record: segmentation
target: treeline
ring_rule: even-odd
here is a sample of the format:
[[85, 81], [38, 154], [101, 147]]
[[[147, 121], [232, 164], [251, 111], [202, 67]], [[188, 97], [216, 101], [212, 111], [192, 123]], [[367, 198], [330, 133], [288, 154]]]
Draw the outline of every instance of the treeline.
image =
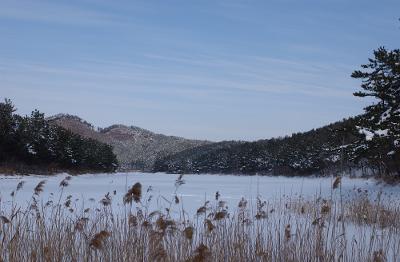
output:
[[46, 168], [50, 167], [56, 170], [92, 171], [109, 172], [115, 171], [118, 166], [117, 160], [110, 146], [92, 139], [84, 138], [46, 120], [43, 113], [41, 113], [37, 110], [33, 111], [30, 116], [21, 116], [15, 113], [16, 109], [9, 99], [5, 99], [5, 101], [0, 103], [0, 165], [7, 166], [13, 165], [36, 166]]
[[339, 169], [343, 166], [354, 167], [353, 163], [359, 160], [361, 148], [353, 146], [362, 143], [363, 137], [356, 129], [357, 118], [350, 118], [321, 128], [302, 133], [298, 133], [291, 136], [251, 142], [221, 142], [191, 149], [158, 160], [155, 165], [155, 171], [161, 172], [184, 173], [230, 173], [288, 175], [304, 175], [318, 173], [331, 169]]
[[154, 167], [154, 172], [185, 173], [211, 173], [246, 174], [293, 175], [330, 174], [340, 172], [363, 171], [367, 174], [399, 174], [400, 160], [399, 151], [393, 151], [389, 144], [382, 135], [368, 141], [360, 128], [364, 116], [357, 117], [346, 119], [327, 126], [302, 133], [298, 133], [286, 137], [250, 142], [227, 141], [205, 145], [164, 157], [157, 160]]
[[157, 160], [153, 171], [160, 172], [185, 173], [259, 173], [286, 175], [295, 175], [320, 174], [326, 171], [348, 170], [354, 168], [363, 169], [378, 175], [396, 175], [400, 178], [400, 49], [389, 51], [382, 47], [374, 52], [374, 58], [368, 59], [369, 63], [361, 66], [364, 71], [356, 70], [351, 77], [362, 80], [361, 91], [353, 94], [359, 97], [372, 97], [377, 98], [373, 104], [365, 108], [365, 114], [329, 125], [309, 132], [294, 134], [289, 137], [251, 142], [224, 142], [207, 145], [184, 151]]

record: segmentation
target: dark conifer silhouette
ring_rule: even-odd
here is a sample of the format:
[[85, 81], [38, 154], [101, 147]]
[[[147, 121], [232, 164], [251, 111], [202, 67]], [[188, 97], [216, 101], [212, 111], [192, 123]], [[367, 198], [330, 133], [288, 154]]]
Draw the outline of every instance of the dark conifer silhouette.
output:
[[35, 109], [30, 116], [21, 116], [15, 113], [15, 107], [9, 99], [5, 99], [0, 105], [0, 164], [15, 163], [22, 163], [26, 165], [46, 166], [51, 165], [57, 168], [65, 169], [108, 172], [113, 171], [118, 167], [116, 157], [112, 151], [112, 147], [92, 139], [84, 138], [58, 126], [51, 124], [45, 118], [44, 114]]

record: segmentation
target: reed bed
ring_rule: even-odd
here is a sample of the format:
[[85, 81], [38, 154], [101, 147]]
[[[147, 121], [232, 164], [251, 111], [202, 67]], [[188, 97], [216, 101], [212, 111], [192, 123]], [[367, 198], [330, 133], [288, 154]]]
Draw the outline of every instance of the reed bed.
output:
[[[114, 192], [107, 193], [103, 198], [97, 200], [97, 208], [85, 208], [78, 204], [69, 196], [64, 196], [63, 191], [72, 180], [68, 175], [60, 184], [60, 196], [57, 200], [41, 201], [40, 195], [46, 185], [44, 181], [39, 183], [32, 193], [32, 198], [26, 209], [13, 204], [10, 211], [2, 208], [0, 199], [0, 261], [197, 261], [371, 261], [375, 262], [388, 261], [400, 261], [400, 215], [398, 202], [383, 202], [379, 194], [374, 200], [364, 191], [356, 192], [353, 198], [344, 200], [341, 191], [341, 181], [339, 177], [332, 181], [332, 193], [330, 198], [326, 199], [316, 196], [312, 199], [305, 199], [301, 197], [283, 197], [277, 200], [263, 200], [260, 195], [254, 203], [242, 198], [234, 209], [228, 208], [219, 193], [199, 207], [196, 214], [187, 214], [181, 204], [178, 189], [184, 182], [182, 175], [175, 182], [176, 189], [166, 207], [157, 211], [149, 209], [153, 196], [150, 190], [144, 190], [139, 182], [131, 186], [122, 199], [117, 199]], [[13, 198], [18, 197], [18, 192], [24, 185], [19, 182], [12, 194]], [[118, 212], [111, 206], [118, 201], [123, 203], [123, 208]]]

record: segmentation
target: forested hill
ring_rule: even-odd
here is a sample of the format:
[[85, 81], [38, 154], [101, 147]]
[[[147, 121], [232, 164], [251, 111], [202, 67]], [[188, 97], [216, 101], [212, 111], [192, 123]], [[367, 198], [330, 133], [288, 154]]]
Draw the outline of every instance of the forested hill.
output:
[[117, 158], [112, 151], [112, 147], [93, 139], [83, 137], [59, 126], [51, 124], [48, 120], [46, 120], [43, 114], [36, 110], [29, 116], [21, 116], [15, 113], [15, 108], [11, 101], [6, 99], [4, 102], [0, 103], [0, 171], [11, 173], [28, 173], [37, 172], [42, 173], [66, 171], [79, 172], [111, 172], [116, 170], [118, 166]]
[[119, 170], [133, 170], [152, 171], [156, 159], [164, 157], [181, 151], [210, 143], [209, 141], [196, 140], [192, 140], [174, 136], [169, 136], [161, 134], [157, 134], [148, 130], [135, 126], [115, 125], [105, 128], [95, 129], [91, 124], [76, 116], [64, 114], [61, 114], [48, 118], [50, 122], [71, 131], [84, 137], [94, 139], [107, 144], [113, 147], [113, 151], [116, 155], [120, 166]]
[[290, 137], [262, 140], [254, 142], [243, 142], [227, 141], [203, 146], [187, 150], [158, 160], [153, 170], [157, 172], [186, 173], [241, 173], [284, 174], [301, 175], [341, 168], [342, 166], [351, 167], [361, 159], [363, 150], [365, 146], [365, 136], [360, 133], [356, 125], [358, 118], [350, 118], [333, 124], [307, 132], [294, 134]]

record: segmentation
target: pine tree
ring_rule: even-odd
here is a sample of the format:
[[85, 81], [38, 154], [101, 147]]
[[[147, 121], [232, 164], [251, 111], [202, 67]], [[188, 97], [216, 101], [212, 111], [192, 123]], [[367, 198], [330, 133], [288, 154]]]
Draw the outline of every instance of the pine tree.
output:
[[92, 139], [85, 138], [61, 127], [52, 124], [45, 118], [44, 114], [35, 109], [30, 116], [21, 116], [14, 114], [15, 110], [14, 106], [10, 100], [6, 99], [4, 103], [0, 103], [0, 164], [6, 163], [22, 163], [27, 165], [52, 166], [62, 168], [84, 171], [98, 171], [113, 172], [119, 166], [115, 155], [112, 150], [112, 147]]
[[15, 135], [16, 123], [13, 115], [16, 110], [10, 99], [5, 99], [3, 103], [0, 103], [0, 161], [4, 160], [14, 153]]
[[396, 49], [391, 51], [386, 50], [383, 46], [374, 52], [374, 58], [369, 59], [369, 63], [361, 66], [365, 71], [356, 70], [352, 73], [352, 77], [358, 79], [362, 80], [361, 88], [364, 90], [353, 94], [359, 97], [374, 97], [378, 101], [365, 108], [365, 114], [360, 123], [360, 131], [366, 135], [367, 140], [367, 156], [377, 164], [384, 168], [383, 172], [397, 172], [400, 176], [400, 156], [399, 158], [400, 150], [400, 50]]

